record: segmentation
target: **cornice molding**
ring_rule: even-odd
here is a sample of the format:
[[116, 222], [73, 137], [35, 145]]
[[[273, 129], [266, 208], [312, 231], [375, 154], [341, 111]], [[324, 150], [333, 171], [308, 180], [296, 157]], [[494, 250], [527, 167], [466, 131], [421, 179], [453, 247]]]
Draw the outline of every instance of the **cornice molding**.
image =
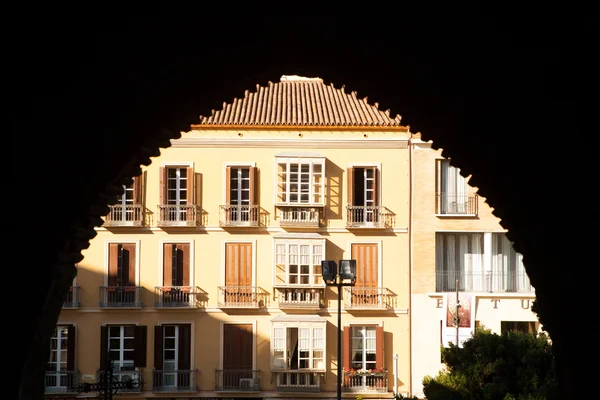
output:
[[339, 149], [408, 149], [409, 139], [320, 139], [282, 139], [284, 138], [272, 139], [238, 138], [223, 139], [201, 138], [180, 138], [171, 140], [171, 147], [176, 148], [203, 148], [226, 147], [249, 148], [281, 148], [298, 147], [312, 149], [334, 148]]

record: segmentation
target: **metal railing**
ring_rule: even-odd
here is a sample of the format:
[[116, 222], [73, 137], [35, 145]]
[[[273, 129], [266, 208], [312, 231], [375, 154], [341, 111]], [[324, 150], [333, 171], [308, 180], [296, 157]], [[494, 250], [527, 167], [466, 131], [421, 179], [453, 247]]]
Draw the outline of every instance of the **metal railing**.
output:
[[233, 227], [237, 226], [244, 227], [252, 227], [259, 226], [260, 209], [258, 205], [220, 205], [220, 214], [219, 223], [221, 227]]
[[436, 292], [453, 292], [457, 291], [456, 282], [458, 278], [458, 291], [463, 292], [508, 293], [513, 292], [528, 293], [534, 291], [528, 276], [525, 272], [509, 271], [496, 273], [489, 271], [464, 273], [458, 272], [446, 272], [436, 271]]
[[142, 307], [141, 295], [142, 287], [136, 286], [101, 286], [99, 289], [99, 307], [103, 307], [107, 308], [114, 307]]
[[354, 374], [344, 372], [343, 379], [342, 392], [349, 392], [372, 393], [386, 393], [388, 390], [388, 372], [364, 375]]
[[130, 204], [128, 205], [109, 205], [109, 212], [106, 216], [103, 225], [107, 227], [141, 227], [145, 225], [145, 211], [143, 205], [139, 204]]
[[307, 227], [318, 228], [320, 224], [321, 211], [317, 208], [310, 207], [294, 207], [292, 208], [284, 208], [279, 210], [279, 225], [282, 227]]
[[198, 307], [202, 305], [199, 297], [207, 294], [206, 292], [197, 287], [187, 286], [155, 286], [154, 303], [155, 307], [160, 308], [164, 307], [167, 308], [173, 307], [192, 308]]
[[268, 292], [259, 287], [253, 286], [218, 286], [218, 307], [223, 308], [255, 308], [267, 306], [268, 300]]
[[387, 207], [381, 206], [347, 206], [347, 217], [346, 228], [392, 228], [395, 223], [395, 214], [390, 211]]
[[276, 288], [278, 305], [280, 309], [319, 309], [323, 304], [323, 288], [295, 288], [287, 287], [285, 288]]
[[60, 371], [46, 371], [45, 380], [45, 393], [76, 393], [75, 387], [79, 382], [79, 370], [66, 371], [68, 370], [62, 370]]
[[478, 194], [468, 195], [458, 195], [454, 194], [438, 193], [436, 196], [436, 214], [447, 215], [478, 215]]
[[260, 370], [215, 370], [215, 391], [220, 392], [226, 391], [247, 392], [251, 392], [260, 391]]
[[[119, 393], [125, 393], [123, 392], [134, 393], [138, 393], [142, 391], [143, 381], [143, 373], [140, 369], [139, 371], [133, 370], [129, 371], [121, 370], [115, 370], [112, 372], [113, 378], [113, 382], [119, 382], [136, 381], [141, 382], [139, 386], [134, 385], [133, 387], [129, 388], [119, 388]], [[102, 382], [106, 373], [104, 370], [98, 370], [97, 374], [98, 376], [98, 381]]]
[[194, 204], [188, 204], [184, 205], [158, 205], [158, 218], [157, 225], [160, 227], [195, 227], [202, 223], [201, 218], [201, 214], [198, 206]]
[[321, 390], [320, 380], [321, 374], [313, 372], [286, 371], [284, 372], [271, 372], [276, 374], [276, 390], [283, 392], [294, 392], [317, 393]]
[[360, 310], [358, 309], [372, 310], [376, 309], [385, 310], [395, 308], [396, 302], [396, 294], [387, 288], [383, 287], [378, 287], [374, 288], [368, 287], [358, 287], [344, 287], [344, 297], [345, 301], [344, 306], [345, 309]]
[[78, 286], [70, 286], [69, 290], [63, 303], [63, 308], [79, 308], [80, 306], [80, 287]]
[[198, 369], [192, 370], [175, 370], [171, 371], [165, 370], [153, 370], [152, 375], [152, 391], [157, 392], [193, 392], [198, 390], [197, 381]]

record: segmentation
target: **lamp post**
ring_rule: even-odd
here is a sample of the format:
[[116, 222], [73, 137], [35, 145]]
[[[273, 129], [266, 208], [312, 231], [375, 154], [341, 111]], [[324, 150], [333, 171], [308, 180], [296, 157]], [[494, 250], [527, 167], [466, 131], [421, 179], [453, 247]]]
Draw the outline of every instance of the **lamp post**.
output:
[[108, 351], [104, 368], [104, 373], [99, 382], [93, 383], [82, 383], [75, 386], [74, 389], [77, 393], [94, 391], [98, 391], [100, 395], [102, 395], [103, 400], [112, 400], [114, 393], [115, 395], [120, 388], [136, 388], [140, 386], [139, 380], [135, 379], [130, 379], [123, 382], [114, 380], [113, 369], [110, 350]]
[[324, 260], [321, 262], [322, 274], [323, 279], [327, 286], [336, 286], [338, 293], [338, 315], [337, 352], [338, 369], [337, 374], [337, 400], [341, 400], [342, 382], [342, 360], [341, 347], [342, 335], [341, 312], [341, 290], [343, 286], [354, 286], [356, 281], [356, 260], [339, 260], [340, 265], [338, 272], [338, 267], [334, 260]]

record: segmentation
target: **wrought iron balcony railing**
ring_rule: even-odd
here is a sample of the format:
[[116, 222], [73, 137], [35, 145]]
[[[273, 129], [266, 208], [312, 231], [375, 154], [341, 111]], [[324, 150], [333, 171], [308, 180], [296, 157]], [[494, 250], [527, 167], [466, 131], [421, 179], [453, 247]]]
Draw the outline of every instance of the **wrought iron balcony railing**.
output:
[[47, 371], [45, 377], [45, 393], [49, 394], [68, 393], [76, 393], [75, 387], [79, 382], [80, 375], [78, 370], [66, 371], [68, 370], [62, 370], [60, 371]]
[[388, 373], [386, 372], [370, 374], [356, 374], [345, 372], [344, 371], [342, 391], [344, 392], [365, 393], [386, 393], [388, 390]]
[[468, 195], [458, 195], [454, 194], [438, 193], [436, 196], [436, 214], [443, 215], [470, 215], [474, 216], [478, 214], [478, 194]]
[[63, 303], [63, 308], [71, 308], [71, 309], [80, 307], [80, 287], [78, 286], [70, 286], [69, 290]]
[[153, 370], [152, 375], [152, 392], [194, 392], [198, 390], [197, 381], [198, 369], [192, 370]]
[[255, 392], [260, 391], [260, 370], [215, 370], [215, 392]]
[[344, 287], [344, 300], [345, 298], [344, 308], [351, 310], [385, 310], [395, 308], [397, 295], [387, 288], [383, 287], [377, 287], [373, 288], [369, 287]]
[[289, 228], [293, 227], [298, 228], [318, 228], [320, 224], [321, 212], [321, 208], [309, 207], [282, 207], [279, 211], [279, 215], [278, 217], [280, 226]]
[[104, 225], [106, 227], [141, 227], [145, 225], [145, 218], [146, 214], [143, 205], [139, 204], [130, 204], [126, 205], [109, 205], [109, 213], [105, 216]]
[[323, 304], [323, 288], [312, 288], [276, 287], [277, 295], [277, 300], [280, 309], [319, 309]]
[[529, 293], [534, 291], [526, 272], [516, 271], [495, 272], [489, 271], [464, 273], [458, 272], [448, 272], [436, 271], [436, 292], [453, 292], [457, 291], [456, 280], [458, 277], [458, 291], [463, 292], [511, 293], [512, 292]]
[[255, 227], [259, 226], [260, 208], [258, 205], [220, 205], [220, 214], [219, 223], [221, 227]]
[[108, 308], [117, 307], [121, 308], [126, 307], [131, 307], [138, 308], [143, 306], [141, 299], [142, 287], [136, 286], [101, 286], [99, 289], [99, 307], [104, 308]]
[[203, 296], [206, 296], [206, 292], [198, 287], [186, 286], [156, 286], [154, 296], [154, 305], [158, 308], [194, 308], [203, 306], [204, 301]]
[[395, 214], [390, 211], [387, 207], [381, 206], [347, 206], [347, 217], [346, 228], [392, 228], [395, 224]]
[[[113, 378], [113, 382], [125, 382], [130, 381], [139, 382], [139, 385], [132, 385], [132, 387], [119, 388], [118, 393], [139, 393], [142, 391], [143, 383], [143, 370], [115, 370], [112, 372]], [[104, 369], [96, 372], [98, 376], [98, 381], [103, 382], [105, 373]]]
[[268, 302], [268, 292], [259, 287], [253, 286], [218, 286], [218, 307], [223, 308], [253, 308], [266, 307]]
[[321, 391], [321, 373], [293, 371], [286, 371], [282, 372], [271, 372], [276, 375], [276, 390], [282, 392], [292, 392], [313, 393], [317, 393]]
[[184, 205], [158, 205], [158, 218], [157, 225], [160, 227], [195, 227], [203, 224], [201, 211], [197, 205], [193, 204], [188, 204]]

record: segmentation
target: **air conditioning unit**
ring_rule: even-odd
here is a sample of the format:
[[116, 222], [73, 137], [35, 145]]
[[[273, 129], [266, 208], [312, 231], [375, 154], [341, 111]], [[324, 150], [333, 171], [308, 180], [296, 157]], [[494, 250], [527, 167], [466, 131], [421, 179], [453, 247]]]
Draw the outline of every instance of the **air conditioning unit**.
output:
[[239, 382], [239, 387], [249, 389], [254, 388], [254, 379], [250, 378], [241, 378]]

